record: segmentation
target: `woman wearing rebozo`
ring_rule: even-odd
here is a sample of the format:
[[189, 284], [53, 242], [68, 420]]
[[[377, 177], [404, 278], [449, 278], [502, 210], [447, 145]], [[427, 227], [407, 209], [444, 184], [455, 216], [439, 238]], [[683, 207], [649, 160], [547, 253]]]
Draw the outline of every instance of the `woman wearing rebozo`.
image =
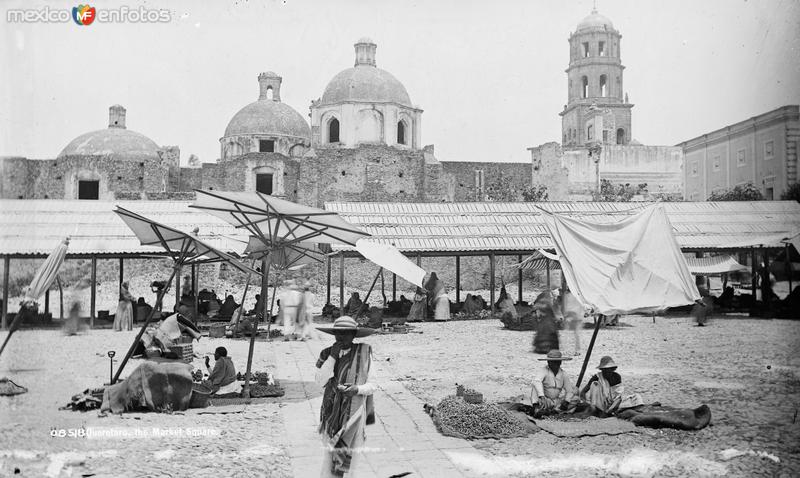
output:
[[359, 327], [352, 317], [342, 316], [335, 321], [331, 327], [321, 327], [317, 330], [336, 336], [336, 341], [333, 345], [322, 350], [317, 363], [316, 381], [324, 390], [319, 429], [326, 447], [321, 477], [344, 477], [354, 466], [354, 455], [363, 445], [366, 437], [365, 426], [374, 422], [374, 413], [372, 397], [376, 387], [368, 382], [371, 360], [371, 345], [360, 343], [353, 343], [353, 339], [367, 336], [374, 333], [373, 329]]
[[133, 320], [133, 303], [134, 299], [128, 288], [128, 282], [123, 282], [120, 287], [119, 301], [113, 325], [114, 331], [132, 330]]
[[450, 319], [450, 309], [449, 298], [443, 281], [440, 280], [435, 272], [431, 272], [430, 277], [426, 285], [426, 289], [429, 291], [430, 297], [430, 304], [434, 309], [434, 320], [439, 321], [446, 321]]

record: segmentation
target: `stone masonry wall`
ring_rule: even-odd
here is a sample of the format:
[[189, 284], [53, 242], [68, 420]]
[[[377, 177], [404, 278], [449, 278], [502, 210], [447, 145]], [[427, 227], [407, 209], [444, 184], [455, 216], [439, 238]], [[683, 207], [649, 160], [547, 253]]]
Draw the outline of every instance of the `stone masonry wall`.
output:
[[[522, 192], [531, 186], [532, 176], [532, 168], [530, 163], [463, 162], [451, 161], [441, 161], [444, 179], [444, 186], [447, 191], [447, 200], [456, 202], [471, 201], [481, 201], [494, 193], [493, 189], [502, 188], [509, 189], [510, 200], [522, 201]], [[483, 171], [484, 184], [482, 196], [476, 183], [476, 171]]]

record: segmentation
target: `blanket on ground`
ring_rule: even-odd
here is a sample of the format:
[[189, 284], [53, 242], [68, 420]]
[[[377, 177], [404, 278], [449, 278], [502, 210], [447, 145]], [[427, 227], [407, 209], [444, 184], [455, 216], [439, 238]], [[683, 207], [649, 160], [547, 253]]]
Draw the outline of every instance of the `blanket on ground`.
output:
[[561, 437], [572, 437], [606, 435], [614, 435], [635, 432], [636, 426], [630, 422], [613, 417], [605, 418], [590, 417], [585, 419], [564, 420], [560, 420], [548, 418], [535, 420], [536, 425], [542, 429], [554, 435]]
[[183, 363], [156, 363], [148, 361], [143, 363], [130, 374], [123, 382], [107, 387], [104, 392], [101, 412], [110, 411], [114, 413], [121, 413], [125, 411], [147, 410], [152, 411], [182, 411], [188, 408], [192, 393], [192, 385], [191, 366]]
[[670, 428], [682, 430], [699, 430], [705, 427], [710, 423], [711, 417], [711, 411], [706, 404], [694, 409], [682, 409], [659, 405], [661, 404], [652, 404], [625, 410], [618, 412], [616, 416], [625, 420], [629, 420], [636, 425], [653, 428]]

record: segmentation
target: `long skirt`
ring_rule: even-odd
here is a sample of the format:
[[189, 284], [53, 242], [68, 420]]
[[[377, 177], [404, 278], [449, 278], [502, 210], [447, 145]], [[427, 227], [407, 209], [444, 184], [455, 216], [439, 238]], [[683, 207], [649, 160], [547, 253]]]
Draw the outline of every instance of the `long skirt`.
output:
[[425, 320], [427, 311], [426, 302], [423, 300], [413, 302], [411, 309], [407, 317], [406, 322], [421, 322]]
[[115, 331], [132, 330], [133, 318], [133, 311], [132, 302], [125, 300], [120, 300], [118, 303], [118, 307], [116, 313], [113, 327]]
[[435, 302], [435, 311], [434, 320], [439, 321], [445, 321], [450, 320], [450, 307], [449, 298], [443, 295], [438, 297]]

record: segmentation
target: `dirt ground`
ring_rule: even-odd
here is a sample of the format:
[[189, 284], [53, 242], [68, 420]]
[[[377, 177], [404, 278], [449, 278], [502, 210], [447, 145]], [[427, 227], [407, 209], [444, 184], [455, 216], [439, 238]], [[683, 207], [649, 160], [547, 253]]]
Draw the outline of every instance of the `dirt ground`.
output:
[[[620, 327], [601, 329], [586, 374], [593, 373], [601, 355], [611, 355], [617, 363], [628, 393], [640, 393], [646, 402], [693, 408], [705, 403], [712, 409], [712, 425], [698, 432], [642, 429], [636, 434], [561, 439], [542, 431], [525, 438], [473, 441], [493, 464], [485, 476], [798, 476], [800, 472], [800, 424], [797, 420], [800, 389], [800, 321], [717, 318], [704, 328], [694, 326], [688, 317], [623, 317]], [[29, 393], [13, 397], [0, 397], [0, 475], [35, 476], [185, 476], [195, 473], [218, 476], [292, 476], [285, 448], [286, 424], [282, 423], [280, 399], [232, 415], [136, 414], [99, 418], [96, 412], [83, 413], [57, 410], [75, 393], [108, 381], [108, 349], [123, 355], [136, 332], [91, 331], [88, 335], [65, 337], [52, 330], [23, 330], [13, 337], [0, 362], [0, 373], [29, 388]], [[382, 380], [398, 380], [427, 403], [437, 403], [460, 383], [481, 391], [490, 401], [530, 395], [532, 368], [543, 365], [531, 351], [532, 333], [505, 330], [497, 320], [417, 324], [416, 332], [404, 335], [377, 335], [367, 338], [383, 368], [392, 372]], [[83, 428], [142, 430], [148, 437], [82, 438], [50, 436], [53, 431]], [[194, 348], [199, 358], [223, 343], [241, 371], [247, 354], [247, 342], [204, 338]], [[256, 347], [254, 369], [281, 368], [277, 359], [289, 351], [284, 341]], [[583, 355], [564, 365], [573, 381], [578, 377]], [[570, 353], [574, 345], [572, 332], [561, 332], [561, 348]], [[584, 329], [580, 334], [583, 350], [588, 345], [592, 330]], [[195, 434], [189, 440], [174, 433]]]

